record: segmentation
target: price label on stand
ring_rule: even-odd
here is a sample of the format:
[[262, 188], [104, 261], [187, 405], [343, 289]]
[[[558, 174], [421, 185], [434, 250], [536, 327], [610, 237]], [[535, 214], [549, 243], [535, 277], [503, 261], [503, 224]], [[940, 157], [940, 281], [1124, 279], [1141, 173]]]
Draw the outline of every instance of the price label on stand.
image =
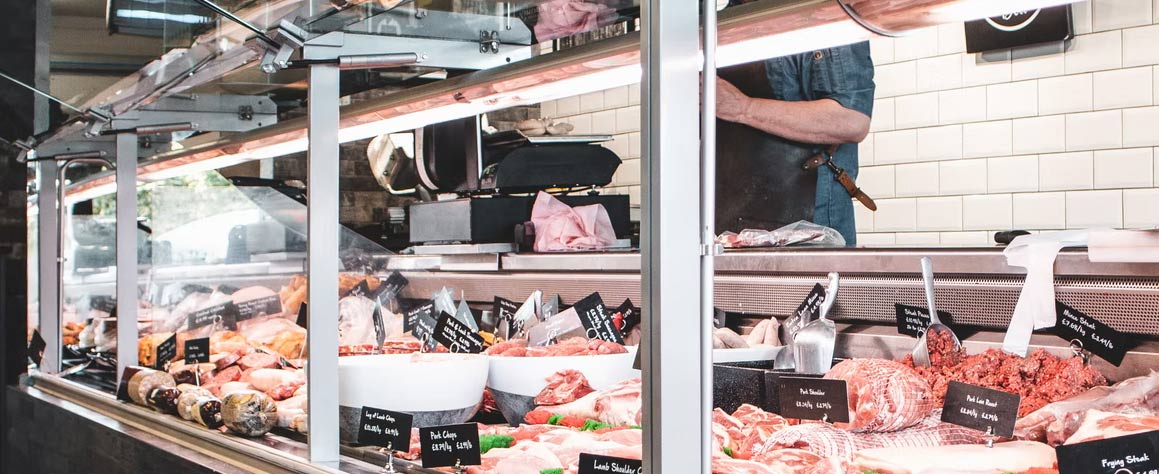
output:
[[485, 340], [470, 328], [444, 311], [438, 319], [434, 329], [433, 338], [454, 353], [481, 353], [485, 347]]
[[237, 312], [236, 305], [232, 302], [221, 303], [193, 313], [188, 316], [187, 323], [187, 328], [190, 330], [207, 326], [220, 321], [224, 327], [230, 327], [235, 324]]
[[[404, 332], [410, 332], [414, 333], [417, 323], [423, 316], [433, 319], [432, 314], [434, 306], [433, 302], [427, 301], [417, 306], [413, 307], [404, 314]], [[423, 338], [418, 334], [413, 334], [421, 339]], [[433, 330], [433, 324], [429, 328]]]
[[576, 311], [589, 339], [596, 339], [623, 344], [623, 336], [615, 325], [611, 316], [607, 311], [601, 296], [596, 292], [575, 303], [572, 308]]
[[262, 315], [273, 315], [283, 312], [279, 294], [242, 302], [236, 305], [236, 321], [246, 321]]
[[373, 408], [364, 406], [361, 410], [357, 441], [361, 444], [383, 447], [396, 451], [406, 452], [410, 450], [411, 432], [413, 421], [413, 416], [409, 414]]
[[378, 296], [380, 300], [389, 300], [395, 298], [400, 295], [403, 289], [409, 284], [409, 280], [402, 276], [400, 272], [394, 271], [385, 281], [381, 283], [378, 289]]
[[[895, 303], [895, 308], [898, 333], [915, 337], [920, 337], [921, 333], [927, 329], [931, 323], [931, 319], [927, 308], [899, 304]], [[941, 321], [946, 322], [951, 320], [952, 315], [948, 312], [939, 310], [938, 315]]]
[[194, 339], [186, 340], [184, 344], [184, 362], [187, 364], [208, 363], [210, 360], [210, 338]]
[[169, 362], [175, 359], [177, 355], [177, 344], [176, 333], [157, 345], [156, 358], [154, 368], [158, 370], [163, 370]]
[[941, 421], [985, 432], [996, 437], [1012, 438], [1018, 413], [1021, 397], [1015, 394], [950, 380], [944, 402]]
[[309, 329], [308, 310], [308, 305], [306, 302], [302, 302], [298, 308], [297, 319], [297, 325], [305, 329]]
[[579, 457], [578, 474], [634, 474], [643, 473], [642, 465], [642, 461], [638, 460], [591, 454], [585, 453], [580, 453]]
[[824, 299], [825, 291], [824, 287], [816, 283], [810, 292], [794, 312], [785, 322], [785, 328], [788, 334], [794, 334], [807, 324], [818, 317], [820, 307]]
[[94, 310], [101, 311], [110, 314], [110, 315], [115, 314], [116, 308], [116, 302], [115, 298], [108, 296], [95, 296], [90, 299], [90, 308]]
[[496, 323], [496, 332], [505, 339], [509, 339], [512, 331], [512, 326], [514, 322], [514, 316], [518, 309], [518, 305], [515, 302], [495, 296], [493, 306], [493, 313]]
[[1056, 447], [1059, 474], [1159, 474], [1159, 431], [1152, 431], [1143, 433]]
[[1061, 338], [1068, 341], [1077, 341], [1081, 344], [1081, 348], [1089, 351], [1116, 366], [1121, 365], [1130, 344], [1125, 335], [1098, 320], [1079, 311], [1061, 302], [1056, 302], [1057, 322], [1053, 331]]
[[420, 428], [420, 443], [422, 454], [422, 467], [427, 468], [480, 465], [481, 460], [478, 425], [473, 423], [452, 425], [424, 428]]
[[843, 380], [802, 377], [780, 377], [778, 381], [779, 414], [786, 418], [820, 420], [832, 423], [841, 422], [849, 422], [848, 390], [847, 382]]
[[28, 356], [32, 361], [32, 362], [38, 366], [40, 365], [47, 345], [46, 342], [41, 335], [38, 330], [34, 330], [31, 337], [28, 348]]

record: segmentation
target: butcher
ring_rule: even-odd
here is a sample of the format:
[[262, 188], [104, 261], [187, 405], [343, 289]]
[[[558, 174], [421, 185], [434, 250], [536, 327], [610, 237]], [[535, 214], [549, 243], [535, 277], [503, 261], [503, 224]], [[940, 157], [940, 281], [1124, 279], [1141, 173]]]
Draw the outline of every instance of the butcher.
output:
[[838, 230], [849, 247], [856, 244], [853, 198], [872, 210], [876, 208], [871, 199], [858, 189], [854, 181], [858, 172], [858, 145], [868, 134], [875, 90], [873, 65], [868, 41], [724, 68], [718, 71], [717, 100], [718, 131], [717, 136], [717, 232], [757, 229], [772, 230], [802, 219]]

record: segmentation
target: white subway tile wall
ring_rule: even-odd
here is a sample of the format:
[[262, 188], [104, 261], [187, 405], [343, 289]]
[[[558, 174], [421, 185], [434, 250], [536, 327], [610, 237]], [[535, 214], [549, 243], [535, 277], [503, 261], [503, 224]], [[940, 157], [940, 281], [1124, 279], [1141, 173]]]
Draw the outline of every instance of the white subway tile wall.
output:
[[[1152, 66], [1135, 68], [1106, 71], [1094, 73], [1094, 89], [1093, 105], [1095, 110], [1118, 109], [1153, 105], [1153, 89]], [[1159, 46], [1159, 37], [1154, 45]]]
[[[877, 212], [855, 205], [860, 245], [875, 246], [927, 244], [954, 245], [991, 245], [993, 231], [1015, 228], [1037, 231], [1081, 228], [1098, 225], [1144, 228], [1159, 226], [1159, 0], [1088, 0], [1072, 4], [1075, 39], [981, 54], [966, 54], [962, 23], [923, 29], [903, 39], [877, 38], [870, 41], [877, 89], [869, 136], [858, 145], [861, 167], [857, 183], [880, 204]], [[631, 195], [634, 206], [640, 203], [640, 85], [631, 86], [543, 103], [541, 114], [576, 125], [577, 132], [611, 134], [614, 140], [606, 145], [624, 159], [609, 190]]]

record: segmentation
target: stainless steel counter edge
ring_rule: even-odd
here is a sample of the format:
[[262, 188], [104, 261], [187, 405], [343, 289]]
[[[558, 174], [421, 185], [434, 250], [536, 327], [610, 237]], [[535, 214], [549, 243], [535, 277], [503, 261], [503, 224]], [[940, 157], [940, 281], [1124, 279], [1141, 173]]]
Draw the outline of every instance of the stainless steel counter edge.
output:
[[[1024, 268], [1008, 266], [1001, 248], [953, 249], [808, 249], [778, 250], [772, 249], [729, 251], [715, 258], [717, 274], [741, 273], [824, 273], [835, 271], [843, 273], [892, 274], [918, 273], [920, 256], [930, 256], [939, 274], [972, 274], [1023, 275]], [[519, 253], [498, 255], [497, 268], [489, 268], [495, 254], [481, 255], [472, 260], [466, 255], [437, 256], [433, 255], [414, 256], [402, 255], [390, 257], [387, 269], [405, 271], [484, 271], [529, 272], [573, 271], [580, 272], [639, 272], [640, 256], [638, 252], [584, 252], [578, 253], [544, 254]], [[1159, 274], [1159, 263], [1091, 263], [1084, 248], [1062, 251], [1055, 261], [1055, 276], [1147, 277]]]
[[113, 419], [121, 423], [149, 433], [172, 442], [180, 442], [185, 447], [227, 462], [247, 472], [326, 474], [341, 472], [359, 474], [376, 474], [381, 471], [380, 467], [353, 458], [342, 459], [339, 471], [311, 464], [305, 458], [305, 445], [285, 438], [269, 435], [258, 442], [216, 432], [172, 416], [160, 414], [144, 408], [117, 401], [112, 395], [51, 375], [34, 373], [29, 376], [30, 384], [36, 389]]

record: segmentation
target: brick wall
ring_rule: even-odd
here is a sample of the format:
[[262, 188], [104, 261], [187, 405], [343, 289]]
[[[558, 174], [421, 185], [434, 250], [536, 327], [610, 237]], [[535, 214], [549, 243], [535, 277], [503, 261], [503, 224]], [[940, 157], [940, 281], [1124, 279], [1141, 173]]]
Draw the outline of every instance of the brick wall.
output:
[[[988, 245], [994, 231], [1010, 229], [1053, 230], [1102, 226], [1142, 228], [1159, 226], [1159, 70], [1159, 0], [1090, 0], [1073, 5], [1076, 38], [1063, 44], [1049, 44], [983, 54], [966, 54], [962, 23], [924, 29], [900, 39], [873, 39], [872, 52], [876, 68], [877, 96], [871, 133], [860, 146], [862, 169], [859, 183], [880, 203], [876, 214], [858, 206], [859, 241], [865, 245]], [[633, 195], [633, 204], [639, 203], [639, 88], [611, 90], [542, 104], [543, 114], [576, 124], [577, 132], [614, 133], [618, 139], [610, 146], [626, 159], [610, 189]]]

